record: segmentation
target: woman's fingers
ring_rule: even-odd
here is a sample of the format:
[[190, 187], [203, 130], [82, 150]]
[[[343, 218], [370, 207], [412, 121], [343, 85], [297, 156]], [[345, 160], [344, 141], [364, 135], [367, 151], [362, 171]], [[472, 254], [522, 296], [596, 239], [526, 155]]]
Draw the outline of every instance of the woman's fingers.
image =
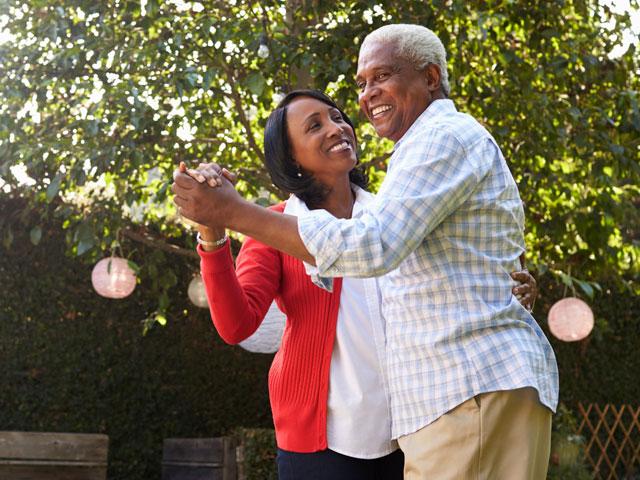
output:
[[222, 185], [222, 180], [221, 175], [223, 175], [234, 184], [237, 179], [236, 175], [234, 174], [214, 163], [199, 163], [197, 168], [187, 168], [184, 162], [180, 162], [178, 171], [188, 175], [199, 183], [206, 183], [211, 187], [218, 187]]
[[521, 304], [530, 311], [532, 310], [537, 294], [537, 283], [534, 277], [525, 269], [523, 270], [511, 273], [511, 277], [521, 283], [512, 288], [513, 293]]
[[191, 169], [187, 169], [186, 173], [200, 183], [204, 183], [206, 180], [205, 176], [200, 172], [202, 171]]
[[220, 170], [213, 166], [209, 165], [198, 171], [204, 174], [207, 180], [208, 185], [212, 187], [216, 187], [221, 186], [222, 182], [220, 175]]
[[236, 184], [237, 178], [237, 174], [234, 173], [230, 171], [225, 168], [222, 168], [222, 175], [234, 185]]

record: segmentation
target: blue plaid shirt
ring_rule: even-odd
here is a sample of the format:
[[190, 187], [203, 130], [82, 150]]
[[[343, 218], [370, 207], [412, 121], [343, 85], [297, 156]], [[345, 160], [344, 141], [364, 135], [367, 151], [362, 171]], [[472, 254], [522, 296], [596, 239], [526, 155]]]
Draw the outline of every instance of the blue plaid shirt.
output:
[[319, 275], [323, 277], [353, 276], [358, 277], [380, 276], [382, 311], [386, 324], [386, 352], [394, 438], [417, 431], [468, 399], [480, 393], [529, 387], [537, 389], [542, 404], [555, 411], [558, 399], [558, 375], [555, 357], [548, 341], [534, 319], [512, 294], [513, 281], [508, 273], [520, 269], [518, 257], [524, 250], [524, 212], [517, 188], [499, 148], [489, 133], [469, 115], [457, 112], [451, 100], [436, 100], [428, 107], [395, 146], [386, 177], [374, 202], [352, 219], [337, 219], [322, 209], [298, 218], [300, 237], [316, 260]]

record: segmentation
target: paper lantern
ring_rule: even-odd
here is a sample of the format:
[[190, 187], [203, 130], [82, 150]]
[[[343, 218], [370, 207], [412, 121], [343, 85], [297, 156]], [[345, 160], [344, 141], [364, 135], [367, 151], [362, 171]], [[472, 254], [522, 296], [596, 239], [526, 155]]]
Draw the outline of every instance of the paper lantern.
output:
[[135, 288], [136, 284], [136, 273], [130, 268], [126, 259], [117, 257], [111, 257], [100, 260], [93, 269], [91, 278], [93, 287], [98, 294], [107, 298], [120, 299], [129, 296]]
[[554, 304], [549, 311], [548, 320], [550, 330], [553, 335], [559, 339], [567, 342], [578, 341], [587, 337], [593, 329], [594, 323], [594, 317], [591, 308], [582, 300], [575, 298], [564, 298]]
[[286, 322], [286, 317], [278, 308], [275, 302], [273, 302], [265, 316], [264, 320], [256, 331], [248, 338], [238, 344], [244, 349], [254, 353], [275, 353], [279, 349]]
[[207, 308], [209, 307], [205, 289], [204, 282], [199, 274], [193, 277], [188, 287], [188, 296], [191, 302], [195, 305], [201, 308]]

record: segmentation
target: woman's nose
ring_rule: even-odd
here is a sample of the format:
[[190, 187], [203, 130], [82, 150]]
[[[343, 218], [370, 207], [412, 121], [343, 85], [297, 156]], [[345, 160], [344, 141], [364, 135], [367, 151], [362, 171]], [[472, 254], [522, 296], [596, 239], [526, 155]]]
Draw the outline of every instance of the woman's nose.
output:
[[344, 131], [344, 126], [340, 123], [332, 120], [329, 125], [328, 130], [328, 136], [331, 136], [342, 135]]

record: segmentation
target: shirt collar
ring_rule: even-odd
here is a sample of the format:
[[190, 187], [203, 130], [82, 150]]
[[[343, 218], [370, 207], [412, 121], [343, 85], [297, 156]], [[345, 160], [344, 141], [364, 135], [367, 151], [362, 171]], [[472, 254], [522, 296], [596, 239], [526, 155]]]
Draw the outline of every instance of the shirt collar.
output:
[[431, 119], [440, 115], [447, 113], [455, 112], [456, 110], [455, 106], [452, 100], [448, 99], [437, 99], [432, 102], [419, 116], [405, 133], [394, 145], [393, 151], [396, 151], [403, 141], [411, 136], [415, 131], [419, 131], [421, 127]]
[[[283, 213], [296, 216], [300, 216], [310, 211], [309, 210], [305, 203], [296, 196], [292, 194], [287, 201]], [[356, 195], [352, 214], [354, 215], [373, 200], [373, 195], [367, 191], [354, 184], [351, 184], [352, 188]]]

